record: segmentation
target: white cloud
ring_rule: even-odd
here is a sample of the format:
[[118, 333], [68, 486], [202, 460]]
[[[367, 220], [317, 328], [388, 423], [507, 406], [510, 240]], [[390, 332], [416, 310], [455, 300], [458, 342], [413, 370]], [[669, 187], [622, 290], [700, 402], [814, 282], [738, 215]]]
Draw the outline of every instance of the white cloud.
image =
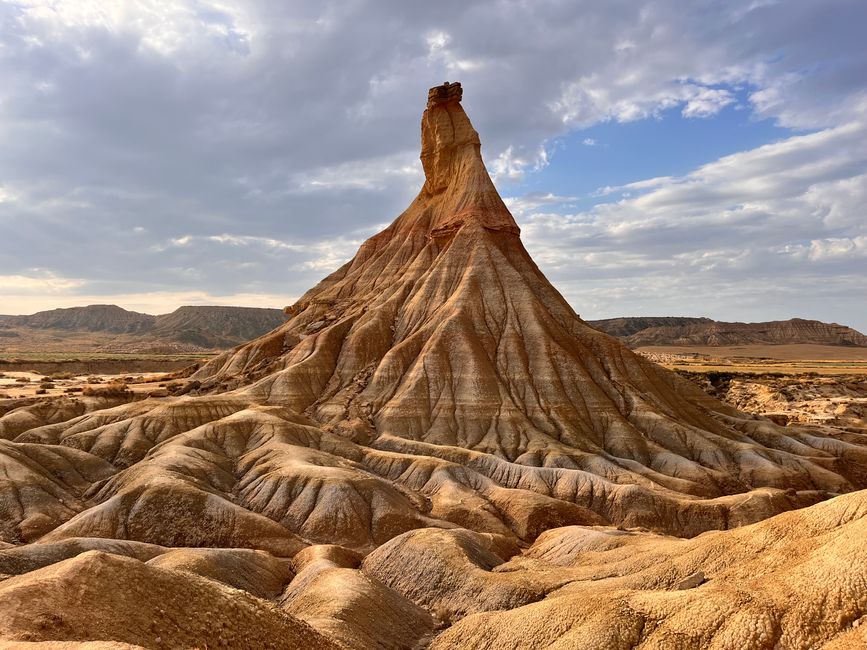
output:
[[716, 114], [725, 107], [735, 102], [735, 98], [729, 90], [723, 89], [718, 89], [704, 88], [691, 98], [687, 102], [682, 111], [683, 116], [689, 118], [707, 118]]
[[8, 296], [0, 294], [5, 314], [30, 314], [50, 308], [64, 308], [82, 306], [93, 304], [115, 304], [132, 311], [154, 314], [169, 313], [181, 306], [192, 305], [209, 305], [264, 307], [280, 309], [286, 305], [293, 303], [300, 295], [273, 293], [241, 293], [223, 294], [192, 290], [173, 292], [169, 291], [157, 292], [98, 294], [90, 293], [54, 295], [48, 308], [45, 304], [43, 297], [35, 295], [20, 295]]
[[50, 272], [37, 269], [33, 269], [31, 275], [0, 275], [0, 304], [4, 304], [4, 309], [8, 309], [10, 297], [36, 294], [40, 296], [47, 294], [52, 296], [78, 288], [85, 284], [83, 280], [72, 278], [59, 277]]
[[[16, 4], [20, 9], [20, 18], [30, 29], [46, 33], [53, 37], [62, 37], [71, 30], [96, 29], [118, 34], [136, 33], [139, 37], [141, 45], [165, 56], [194, 52], [202, 48], [211, 48], [242, 52], [248, 49], [252, 26], [246, 23], [249, 19], [238, 5], [205, 1], [191, 3], [180, 0], [128, 0], [118, 3], [95, 0], [25, 0]], [[84, 45], [79, 45], [78, 55], [87, 60], [93, 53]]]
[[551, 205], [565, 205], [576, 199], [576, 197], [562, 196], [551, 193], [534, 192], [515, 197], [503, 197], [504, 202], [515, 217], [519, 218], [529, 214], [541, 207]]
[[287, 191], [329, 191], [337, 189], [355, 189], [371, 191], [382, 191], [397, 183], [403, 183], [409, 187], [422, 185], [423, 179], [423, 172], [417, 152], [404, 152], [382, 158], [348, 162], [303, 172], [292, 178]]
[[832, 261], [863, 258], [867, 258], [867, 235], [851, 237], [841, 237], [810, 240], [809, 244], [788, 244], [780, 248], [779, 253], [788, 255], [800, 260], [808, 260], [814, 262]]
[[494, 181], [521, 181], [527, 173], [540, 171], [549, 165], [549, 155], [543, 142], [532, 155], [526, 156], [519, 155], [512, 146], [507, 147], [489, 166], [489, 171]]
[[449, 46], [452, 40], [448, 33], [441, 31], [436, 31], [431, 33], [425, 38], [428, 46], [428, 60], [430, 64], [437, 66], [443, 66], [448, 73], [454, 74], [464, 72], [470, 72], [482, 68], [484, 64], [479, 60], [463, 59], [456, 56], [454, 52]]
[[602, 197], [618, 193], [624, 195], [628, 195], [635, 191], [642, 191], [657, 188], [675, 181], [675, 178], [671, 176], [663, 176], [645, 179], [618, 186], [605, 186], [597, 190], [593, 196]]
[[[371, 235], [387, 224], [380, 224], [376, 227], [359, 233], [359, 238], [341, 237], [310, 242], [292, 242], [266, 237], [230, 234], [225, 233], [216, 235], [187, 235], [177, 238], [173, 238], [157, 246], [162, 250], [172, 247], [200, 249], [203, 254], [212, 253], [214, 243], [219, 246], [246, 249], [252, 249], [254, 255], [260, 258], [265, 255], [271, 255], [271, 260], [279, 259], [291, 269], [320, 272], [330, 272], [351, 258], [363, 241], [363, 237]], [[193, 269], [176, 267], [180, 274], [190, 277]], [[242, 269], [250, 269], [254, 264], [241, 262], [235, 265]], [[225, 253], [215, 252], [216, 257], [223, 258]]]

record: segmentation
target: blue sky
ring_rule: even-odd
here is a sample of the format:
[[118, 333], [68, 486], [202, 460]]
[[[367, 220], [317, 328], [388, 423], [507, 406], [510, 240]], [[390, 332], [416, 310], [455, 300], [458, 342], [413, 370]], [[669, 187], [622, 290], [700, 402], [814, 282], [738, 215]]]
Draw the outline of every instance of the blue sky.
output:
[[420, 189], [419, 120], [428, 87], [450, 80], [464, 83], [464, 105], [482, 138], [485, 161], [523, 231], [526, 248], [580, 314], [589, 319], [625, 315], [704, 315], [723, 320], [767, 320], [797, 316], [846, 323], [867, 332], [867, 49], [863, 35], [867, 6], [860, 0], [609, 1], [604, 3], [540, 0], [291, 2], [191, 0], [132, 0], [118, 4], [81, 0], [6, 0], [0, 8], [0, 313], [26, 313], [55, 307], [107, 302], [150, 313], [167, 312], [184, 303], [283, 306], [353, 255], [361, 241], [395, 218]]
[[607, 121], [557, 137], [547, 144], [550, 159], [547, 166], [508, 188], [509, 193], [548, 192], [563, 196], [574, 196], [580, 200], [571, 202], [584, 209], [606, 199], [599, 194], [600, 188], [624, 185], [653, 177], [682, 175], [697, 167], [725, 156], [784, 139], [799, 132], [778, 126], [772, 118], [758, 118], [750, 111], [747, 90], [731, 91], [736, 100], [712, 116], [700, 118], [683, 116], [680, 108], [671, 108], [649, 118], [628, 122]]

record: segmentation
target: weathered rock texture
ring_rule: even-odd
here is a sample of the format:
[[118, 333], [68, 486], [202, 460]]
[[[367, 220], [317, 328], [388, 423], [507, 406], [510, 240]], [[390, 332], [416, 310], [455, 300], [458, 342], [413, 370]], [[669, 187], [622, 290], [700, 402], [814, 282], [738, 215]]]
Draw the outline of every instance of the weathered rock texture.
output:
[[[195, 374], [184, 397], [145, 400], [104, 409], [28, 406], [0, 417], [2, 478], [0, 571], [12, 577], [0, 583], [0, 636], [13, 640], [118, 642], [153, 647], [425, 647], [718, 647], [795, 648], [856, 639], [849, 626], [867, 611], [862, 531], [867, 497], [859, 491], [798, 512], [778, 514], [866, 487], [867, 440], [829, 428], [787, 427], [741, 413], [584, 323], [539, 271], [521, 244], [518, 227], [495, 190], [481, 159], [479, 138], [462, 108], [459, 84], [432, 88], [421, 124], [425, 185], [409, 208], [386, 229], [363, 244], [356, 256], [287, 309], [287, 324], [212, 361]], [[794, 594], [809, 585], [815, 594], [799, 601]], [[43, 611], [62, 618], [41, 623]], [[77, 600], [59, 597], [74, 588]]]

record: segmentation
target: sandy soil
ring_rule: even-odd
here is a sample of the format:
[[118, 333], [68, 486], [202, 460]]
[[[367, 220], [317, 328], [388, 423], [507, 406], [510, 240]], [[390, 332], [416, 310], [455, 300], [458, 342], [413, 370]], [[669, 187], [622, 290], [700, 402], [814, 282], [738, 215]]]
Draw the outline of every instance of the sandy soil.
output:
[[867, 374], [867, 348], [814, 345], [759, 345], [755, 346], [709, 347], [659, 346], [638, 348], [637, 352], [666, 367], [677, 370], [688, 370], [697, 372], [724, 371], [755, 373], [777, 372], [786, 374], [815, 373], [826, 375]]
[[867, 430], [867, 349], [813, 345], [782, 345], [777, 346], [693, 347], [662, 347], [642, 348], [639, 352], [650, 359], [687, 377], [708, 393], [746, 412], [767, 417], [779, 424], [805, 424], [829, 426], [860, 433]]
[[132, 394], [151, 394], [161, 397], [163, 393], [168, 394], [164, 387], [171, 382], [169, 373], [143, 373], [134, 375], [124, 374], [87, 374], [73, 375], [69, 373], [46, 375], [35, 372], [12, 371], [0, 373], [0, 399], [15, 399], [41, 397], [47, 398], [67, 394], [81, 394], [87, 389], [98, 391], [114, 385], [123, 385]]

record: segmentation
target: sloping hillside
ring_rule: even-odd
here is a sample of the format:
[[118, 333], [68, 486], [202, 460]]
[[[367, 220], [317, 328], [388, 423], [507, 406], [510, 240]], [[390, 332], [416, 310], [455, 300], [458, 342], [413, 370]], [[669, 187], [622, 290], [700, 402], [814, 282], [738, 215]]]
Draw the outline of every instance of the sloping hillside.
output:
[[708, 318], [680, 317], [620, 317], [616, 318], [597, 320], [588, 320], [587, 323], [594, 327], [611, 335], [623, 338], [651, 328], [673, 327], [681, 327], [689, 325], [713, 324], [715, 322]]
[[268, 332], [282, 324], [285, 320], [282, 310], [260, 308], [213, 306], [183, 306], [169, 314], [157, 316], [154, 323], [154, 332], [167, 338], [200, 346], [215, 349], [232, 347]]
[[29, 328], [36, 329], [51, 329], [96, 332], [129, 333], [140, 333], [152, 330], [155, 316], [127, 310], [115, 305], [100, 305], [48, 310], [29, 315], [4, 317], [0, 325], [7, 329]]

